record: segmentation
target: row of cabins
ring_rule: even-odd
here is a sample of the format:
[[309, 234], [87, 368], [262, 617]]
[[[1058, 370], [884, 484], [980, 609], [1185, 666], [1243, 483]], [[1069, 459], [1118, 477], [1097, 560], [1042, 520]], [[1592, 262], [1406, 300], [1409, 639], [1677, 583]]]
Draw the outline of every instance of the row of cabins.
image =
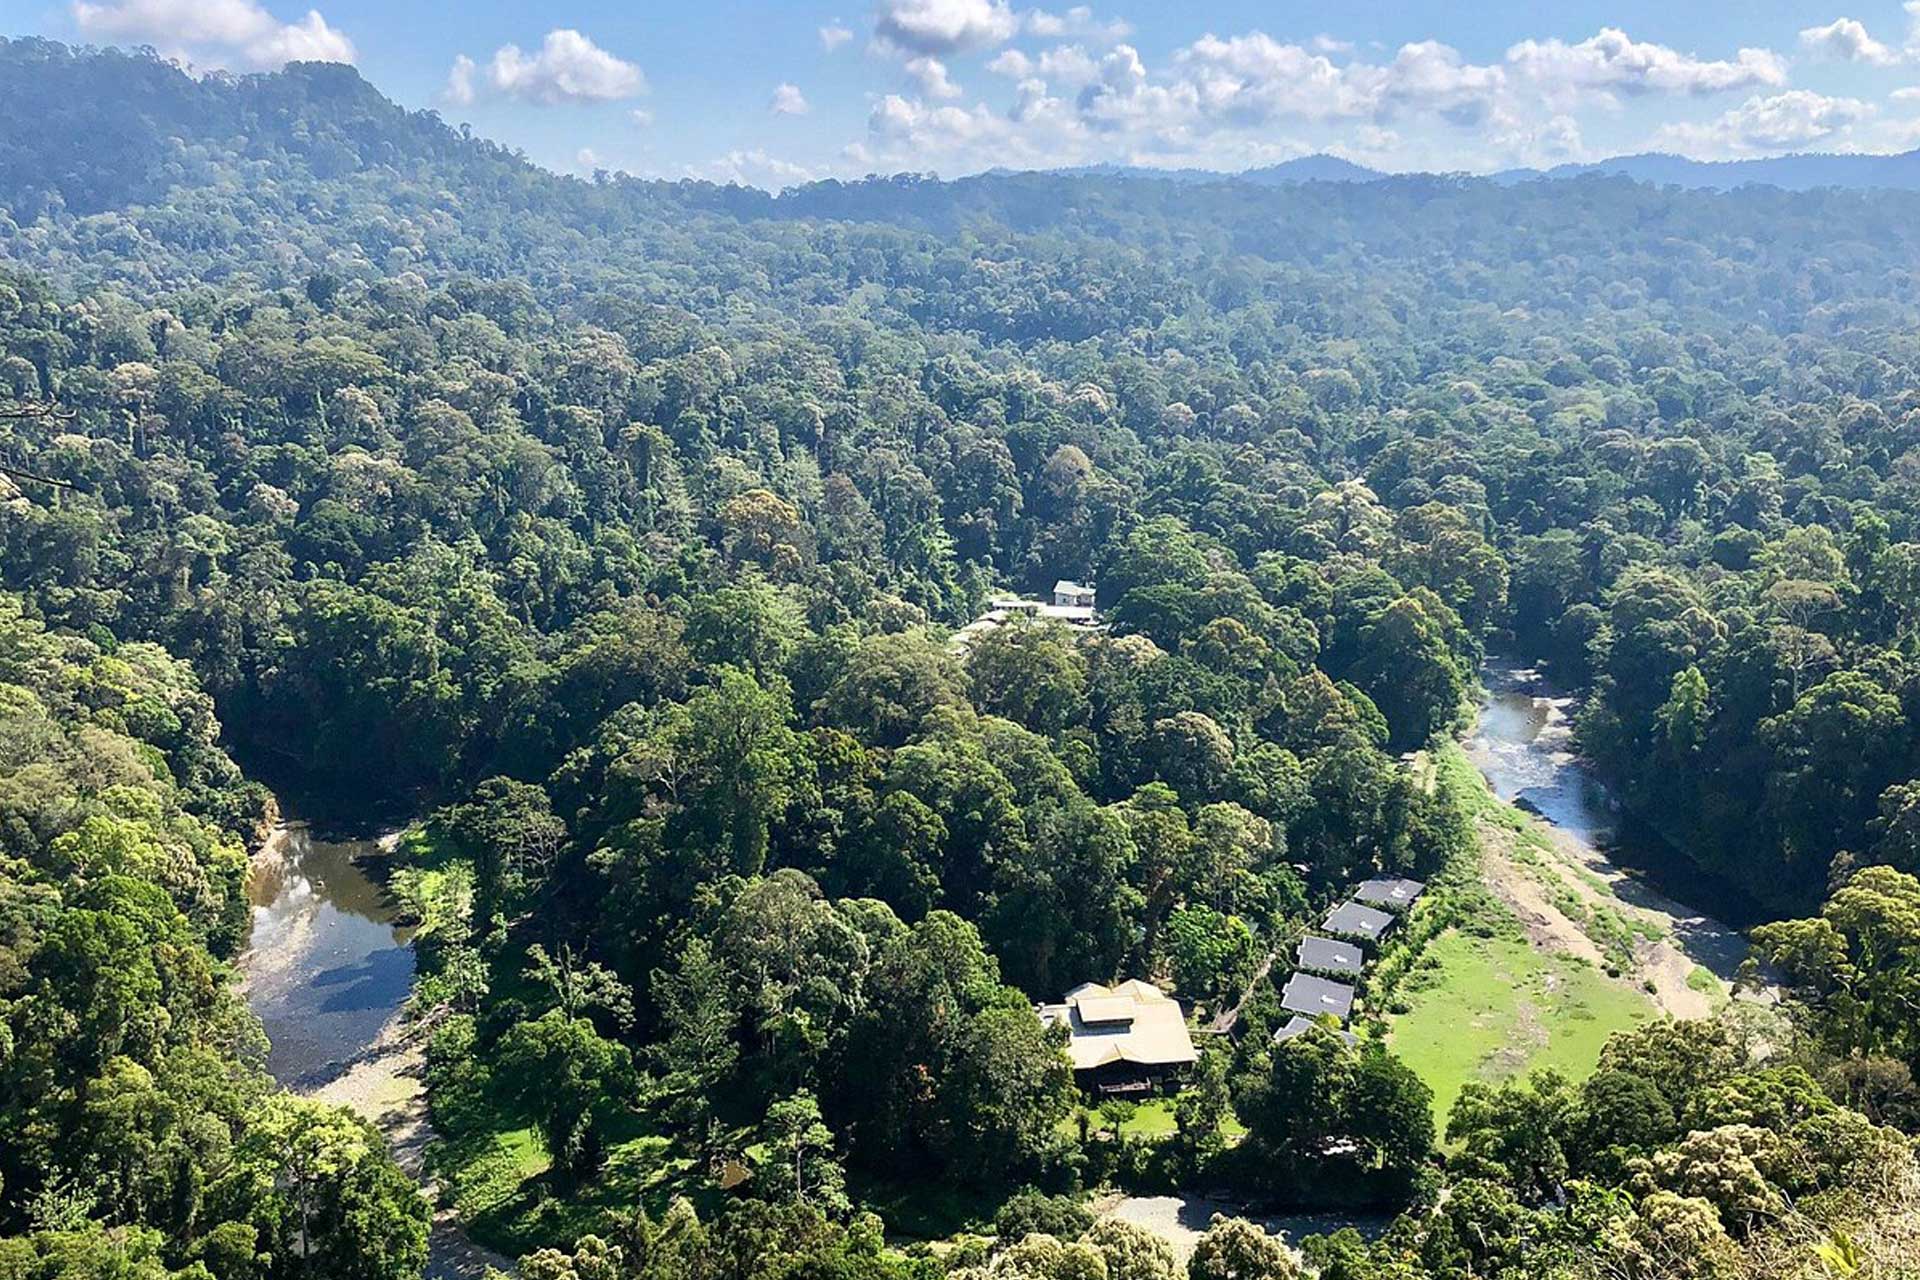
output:
[[1357, 1038], [1343, 1027], [1351, 1015], [1358, 980], [1364, 972], [1366, 957], [1361, 945], [1376, 945], [1425, 890], [1425, 883], [1405, 878], [1377, 877], [1360, 883], [1349, 900], [1334, 907], [1322, 921], [1322, 933], [1335, 936], [1303, 936], [1297, 948], [1295, 970], [1282, 992], [1281, 1007], [1293, 1015], [1275, 1034], [1276, 1043], [1294, 1039], [1328, 1015], [1343, 1025], [1339, 1034], [1351, 1045]]
[[[1068, 1035], [1067, 1051], [1078, 1083], [1090, 1093], [1120, 1096], [1151, 1093], [1199, 1058], [1180, 1002], [1150, 983], [1135, 978], [1111, 986], [1088, 982], [1071, 989], [1060, 1003], [1037, 1007], [1042, 1023], [1064, 1027]], [[1282, 992], [1282, 1007], [1295, 1015], [1275, 1034], [1277, 1043], [1294, 1038], [1327, 1014], [1344, 1024], [1351, 1015], [1357, 980], [1365, 970], [1365, 953], [1355, 939], [1375, 944], [1425, 888], [1421, 882], [1403, 879], [1372, 879], [1357, 886], [1353, 899], [1333, 909], [1323, 921], [1323, 931], [1338, 937], [1310, 935], [1299, 941], [1295, 972]], [[1340, 1033], [1350, 1044], [1356, 1038], [1343, 1028]]]

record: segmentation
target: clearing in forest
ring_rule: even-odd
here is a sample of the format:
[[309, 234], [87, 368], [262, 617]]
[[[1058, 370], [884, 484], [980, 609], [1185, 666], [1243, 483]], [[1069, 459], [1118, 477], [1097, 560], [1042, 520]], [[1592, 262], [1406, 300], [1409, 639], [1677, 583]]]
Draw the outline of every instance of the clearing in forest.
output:
[[1463, 1085], [1471, 1080], [1495, 1082], [1541, 1067], [1553, 1067], [1576, 1079], [1590, 1073], [1608, 1036], [1657, 1016], [1650, 998], [1583, 959], [1533, 943], [1509, 931], [1485, 937], [1455, 929], [1432, 942], [1427, 955], [1435, 964], [1410, 980], [1406, 990], [1412, 1012], [1391, 1019], [1389, 1046], [1433, 1088], [1436, 1121], [1442, 1126]]
[[1546, 1066], [1578, 1079], [1590, 1073], [1608, 1036], [1660, 1015], [1701, 1016], [1709, 1011], [1723, 989], [1716, 980], [1690, 982], [1690, 966], [1668, 975], [1663, 924], [1621, 900], [1594, 871], [1577, 866], [1555, 845], [1552, 827], [1494, 798], [1465, 753], [1453, 746], [1438, 753], [1438, 771], [1471, 813], [1478, 842], [1479, 878], [1492, 897], [1463, 922], [1433, 940], [1395, 996], [1407, 1012], [1389, 1018], [1389, 1044], [1435, 1091], [1435, 1119], [1442, 1127], [1463, 1085], [1472, 1079], [1495, 1083]]

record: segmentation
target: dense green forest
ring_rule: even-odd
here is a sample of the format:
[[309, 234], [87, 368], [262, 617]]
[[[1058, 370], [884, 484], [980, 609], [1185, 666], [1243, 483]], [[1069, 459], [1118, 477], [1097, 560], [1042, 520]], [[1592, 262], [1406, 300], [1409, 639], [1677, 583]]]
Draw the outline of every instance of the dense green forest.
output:
[[[420, 815], [389, 871], [417, 921], [430, 1097], [448, 1165], [511, 1118], [549, 1159], [525, 1275], [681, 1279], [790, 1276], [1159, 1280], [1176, 1266], [1157, 1238], [1083, 1213], [1086, 1187], [1206, 1185], [1284, 1201], [1406, 1210], [1375, 1242], [1345, 1231], [1308, 1250], [1326, 1277], [1797, 1275], [1816, 1245], [1875, 1262], [1915, 1249], [1920, 875], [1920, 194], [1677, 191], [1602, 177], [1504, 186], [1437, 178], [1283, 187], [1050, 174], [824, 183], [785, 192], [559, 176], [385, 99], [344, 66], [194, 79], [152, 55], [0, 41], [0, 1268], [0, 1278], [413, 1276], [424, 1255], [425, 1209], [363, 1122], [274, 1090], [229, 965], [245, 925], [245, 850], [274, 812], [259, 778], [338, 820]], [[1383, 871], [1436, 881], [1462, 921], [1479, 911], [1465, 797], [1407, 762], [1460, 728], [1488, 647], [1536, 660], [1584, 700], [1578, 739], [1626, 804], [1704, 874], [1736, 880], [1774, 919], [1755, 939], [1793, 985], [1790, 1027], [1663, 1023], [1614, 1039], [1593, 1076], [1470, 1087], [1448, 1118], [1392, 1053], [1316, 1031], [1276, 1046], [1277, 994], [1255, 972], [1356, 877]], [[1103, 1132], [1033, 1008], [1085, 980], [1162, 979], [1210, 1020], [1248, 994], [1237, 1037], [1206, 1049], [1165, 1143]], [[1011, 624], [960, 652], [950, 636], [1003, 590], [1045, 593], [1059, 578], [1096, 582], [1105, 633]], [[997, 1206], [1002, 1247], [894, 1250], [882, 1237], [950, 1200]], [[1222, 1220], [1188, 1264], [1196, 1280], [1283, 1277], [1296, 1264], [1247, 1224]], [[662, 1179], [614, 1206], [624, 1149], [668, 1151]]]

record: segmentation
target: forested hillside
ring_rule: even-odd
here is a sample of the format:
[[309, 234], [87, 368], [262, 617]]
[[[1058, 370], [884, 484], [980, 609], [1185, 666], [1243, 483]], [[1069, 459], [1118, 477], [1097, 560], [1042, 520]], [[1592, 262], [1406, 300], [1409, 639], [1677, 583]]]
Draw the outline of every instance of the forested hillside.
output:
[[[1920, 195], [1659, 190], [1620, 179], [1207, 185], [1092, 175], [824, 183], [787, 192], [557, 176], [387, 101], [343, 66], [196, 80], [152, 56], [0, 42], [0, 686], [8, 863], [0, 870], [0, 1276], [81, 1276], [80, 1249], [119, 1250], [131, 1275], [408, 1276], [419, 1264], [418, 1202], [362, 1129], [270, 1091], [225, 968], [244, 922], [237, 885], [268, 802], [222, 751], [319, 813], [416, 815], [393, 884], [418, 919], [431, 1096], [450, 1193], [502, 1243], [558, 1246], [529, 1275], [941, 1275], [943, 1262], [884, 1249], [872, 1206], [898, 1230], [956, 1199], [1002, 1207], [1001, 1235], [1078, 1235], [1077, 1205], [1013, 1190], [1207, 1182], [1281, 1200], [1412, 1208], [1378, 1244], [1341, 1235], [1316, 1255], [1325, 1275], [1778, 1275], [1809, 1239], [1913, 1242], [1912, 1036], [1920, 862]], [[1666, 1023], [1615, 1040], [1583, 1085], [1545, 1077], [1475, 1094], [1454, 1110], [1443, 1172], [1427, 1087], [1391, 1054], [1316, 1031], [1276, 1046], [1276, 993], [1254, 974], [1354, 879], [1378, 872], [1437, 880], [1460, 920], [1477, 912], [1465, 798], [1414, 760], [1458, 729], [1489, 645], [1531, 659], [1585, 697], [1579, 743], [1679, 858], [1739, 883], [1779, 917], [1761, 944], [1799, 986], [1798, 1035]], [[1212, 1020], [1248, 994], [1238, 1031], [1205, 1051], [1167, 1143], [1103, 1137], [1033, 1006], [1081, 982], [1160, 978]], [[947, 1256], [956, 1274], [1159, 1276], [1172, 1261], [1107, 1223], [1081, 1244]], [[1000, 591], [1047, 592], [1058, 578], [1096, 582], [1104, 633], [1009, 624], [962, 652], [950, 637]], [[544, 1162], [535, 1201], [490, 1193], [482, 1150], [534, 1150]], [[1206, 1278], [1286, 1272], [1228, 1226], [1196, 1258], [1254, 1249]]]
[[244, 834], [256, 831], [271, 802], [221, 751], [211, 706], [189, 672], [154, 646], [49, 633], [11, 592], [0, 596], [0, 1107], [1, 1274], [12, 1276], [236, 1276], [295, 1270], [341, 1275], [410, 1274], [424, 1260], [425, 1208], [369, 1124], [277, 1092], [262, 1066], [265, 1038], [225, 978], [246, 922]]

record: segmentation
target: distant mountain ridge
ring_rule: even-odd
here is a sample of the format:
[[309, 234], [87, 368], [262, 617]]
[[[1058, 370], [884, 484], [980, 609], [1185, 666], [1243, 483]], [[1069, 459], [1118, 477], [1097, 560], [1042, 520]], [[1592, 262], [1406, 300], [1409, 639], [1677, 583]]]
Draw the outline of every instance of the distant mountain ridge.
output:
[[1368, 182], [1403, 176], [1369, 168], [1327, 153], [1315, 153], [1268, 166], [1236, 172], [1190, 168], [1173, 169], [1106, 163], [1067, 167], [1046, 171], [1063, 176], [1098, 176], [1140, 178], [1190, 184], [1242, 181], [1263, 185], [1277, 186], [1311, 182]]
[[[1574, 178], [1592, 175], [1619, 176], [1642, 182], [1700, 190], [1728, 190], [1745, 185], [1767, 185], [1794, 192], [1822, 188], [1920, 190], [1920, 149], [1896, 154], [1837, 154], [1811, 153], [1726, 161], [1704, 161], [1666, 153], [1641, 153], [1546, 169], [1516, 168], [1478, 177], [1499, 184]], [[1264, 167], [1237, 172], [1112, 165], [1084, 166], [1054, 171], [1062, 174], [1127, 176], [1184, 183], [1239, 182], [1276, 186], [1316, 182], [1361, 183], [1424, 175], [1376, 170], [1330, 154], [1319, 153]]]
[[1727, 161], [1703, 161], [1665, 153], [1646, 153], [1617, 157], [1592, 163], [1563, 165], [1544, 171], [1518, 170], [1492, 176], [1500, 182], [1544, 177], [1552, 179], [1598, 174], [1623, 176], [1655, 184], [1721, 190], [1752, 184], [1768, 185], [1787, 190], [1806, 190], [1824, 187], [1920, 190], [1920, 150], [1891, 154], [1837, 154], [1811, 153]]

